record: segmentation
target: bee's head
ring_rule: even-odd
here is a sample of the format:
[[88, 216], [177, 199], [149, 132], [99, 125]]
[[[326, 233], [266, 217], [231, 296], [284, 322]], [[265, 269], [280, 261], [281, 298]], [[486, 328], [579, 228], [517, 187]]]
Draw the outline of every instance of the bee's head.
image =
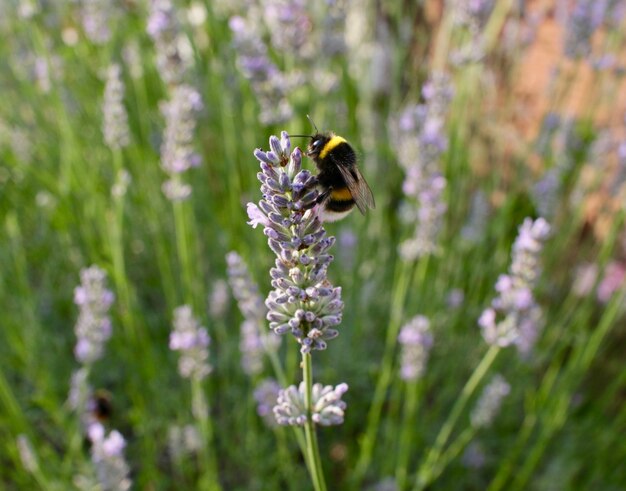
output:
[[331, 139], [331, 135], [318, 133], [311, 137], [311, 140], [307, 148], [307, 156], [313, 159], [317, 158], [322, 150], [325, 146], [327, 142]]

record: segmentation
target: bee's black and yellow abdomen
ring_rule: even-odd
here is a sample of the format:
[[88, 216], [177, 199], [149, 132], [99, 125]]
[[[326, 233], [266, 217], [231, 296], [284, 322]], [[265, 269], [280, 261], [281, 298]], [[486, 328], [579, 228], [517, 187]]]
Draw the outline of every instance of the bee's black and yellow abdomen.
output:
[[348, 188], [346, 187], [341, 187], [332, 190], [328, 199], [325, 204], [326, 209], [333, 212], [344, 212], [350, 210], [354, 206], [355, 202]]

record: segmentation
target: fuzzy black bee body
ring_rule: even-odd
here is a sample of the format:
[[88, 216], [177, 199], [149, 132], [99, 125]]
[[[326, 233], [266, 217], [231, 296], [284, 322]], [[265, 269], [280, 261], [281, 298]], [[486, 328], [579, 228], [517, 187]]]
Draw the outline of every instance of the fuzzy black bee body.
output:
[[355, 205], [363, 215], [367, 208], [375, 208], [375, 202], [370, 188], [358, 169], [356, 154], [350, 144], [342, 137], [338, 136], [332, 133], [318, 133], [313, 135], [307, 149], [307, 155], [314, 160], [319, 171], [317, 175], [321, 191], [318, 201], [321, 207], [320, 216], [326, 222], [340, 220], [350, 213]]

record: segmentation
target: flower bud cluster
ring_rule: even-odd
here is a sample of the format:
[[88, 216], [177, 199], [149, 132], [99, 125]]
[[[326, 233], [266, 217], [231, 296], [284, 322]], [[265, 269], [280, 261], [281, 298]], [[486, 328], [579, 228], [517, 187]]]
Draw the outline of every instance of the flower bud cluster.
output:
[[233, 34], [233, 41], [237, 56], [237, 66], [249, 81], [260, 106], [260, 122], [264, 124], [275, 124], [287, 121], [293, 116], [293, 110], [287, 99], [287, 94], [290, 89], [290, 84], [284, 73], [271, 61], [261, 35], [255, 28], [258, 19], [251, 20], [238, 16], [233, 16], [228, 23]]
[[440, 169], [439, 160], [443, 152], [447, 149], [448, 141], [445, 131], [445, 116], [453, 94], [448, 77], [442, 73], [434, 73], [431, 78], [424, 86], [422, 91], [425, 103], [408, 107], [401, 114], [398, 121], [394, 122], [394, 136], [400, 164], [404, 167], [406, 174], [402, 189], [410, 203], [417, 203], [416, 211], [411, 218], [416, 224], [414, 236], [400, 244], [399, 253], [406, 260], [414, 260], [419, 257], [437, 252], [438, 248], [437, 239], [442, 220], [447, 208], [443, 196], [447, 183]]
[[181, 85], [173, 88], [170, 101], [161, 103], [161, 110], [166, 120], [166, 126], [161, 147], [161, 165], [170, 178], [163, 184], [163, 191], [167, 198], [173, 201], [187, 199], [191, 193], [191, 187], [181, 181], [181, 174], [193, 167], [199, 167], [202, 158], [194, 151], [193, 140], [196, 123], [196, 115], [203, 107], [201, 96], [193, 87], [186, 85]]
[[510, 392], [511, 388], [507, 381], [502, 376], [498, 374], [492, 380], [485, 388], [470, 416], [472, 426], [477, 429], [489, 426], [492, 423], [500, 408], [503, 400]]
[[262, 172], [258, 173], [263, 197], [258, 204], [248, 203], [249, 224], [255, 227], [262, 224], [270, 248], [276, 255], [275, 267], [270, 270], [272, 288], [266, 302], [271, 329], [278, 334], [292, 333], [300, 344], [302, 353], [325, 349], [327, 341], [339, 335], [336, 326], [341, 322], [343, 307], [340, 287], [333, 287], [327, 278], [327, 269], [333, 258], [328, 251], [335, 241], [335, 237], [328, 237], [315, 209], [318, 192], [316, 188], [317, 180], [309, 171], [301, 169], [302, 152], [298, 147], [291, 152], [291, 145], [287, 133], [283, 132], [279, 140], [275, 135], [270, 138], [270, 152], [256, 150], [255, 155], [260, 162]]
[[74, 302], [79, 308], [79, 317], [74, 328], [77, 340], [74, 352], [76, 358], [80, 363], [90, 365], [103, 356], [104, 345], [112, 333], [112, 327], [108, 312], [114, 300], [114, 294], [106, 288], [106, 272], [95, 265], [80, 271], [81, 283], [74, 291]]
[[121, 79], [121, 69], [119, 64], [112, 64], [107, 71], [107, 76], [102, 107], [103, 117], [103, 133], [106, 144], [112, 149], [119, 149], [127, 146], [130, 140], [127, 113], [123, 103], [125, 86]]
[[[341, 398], [348, 389], [348, 384], [342, 383], [334, 387], [317, 383], [312, 385], [312, 411], [311, 418], [314, 423], [324, 426], [338, 425], [343, 423], [346, 404]], [[294, 385], [280, 391], [274, 411], [277, 422], [281, 425], [304, 426], [307, 420], [307, 414], [305, 402], [305, 383], [301, 382], [298, 388]]]
[[242, 369], [250, 376], [260, 374], [263, 368], [263, 356], [267, 350], [275, 351], [279, 347], [281, 338], [273, 332], [262, 331], [267, 313], [267, 309], [261, 296], [258, 287], [251, 277], [247, 267], [242, 258], [235, 252], [229, 252], [226, 257], [228, 278], [234, 295], [237, 300], [240, 310], [244, 318], [240, 328], [241, 332], [240, 347]]
[[155, 43], [157, 69], [163, 81], [170, 85], [176, 85], [182, 82], [191, 63], [192, 49], [188, 39], [182, 33], [176, 14], [175, 8], [171, 0], [150, 0], [150, 14], [147, 24], [147, 32]]
[[258, 384], [254, 391], [254, 397], [257, 404], [257, 413], [265, 422], [270, 427], [276, 426], [276, 420], [273, 413], [273, 407], [277, 404], [278, 396], [281, 390], [280, 386], [276, 380], [272, 379], [265, 379]]
[[428, 358], [429, 352], [433, 344], [433, 337], [430, 331], [430, 322], [428, 318], [418, 315], [403, 326], [398, 336], [398, 340], [402, 347], [401, 356], [401, 371], [400, 375], [402, 379], [408, 381], [418, 379], [423, 375]]
[[546, 220], [542, 218], [534, 220], [526, 218], [520, 227], [518, 236], [514, 243], [512, 251], [512, 261], [508, 274], [504, 274], [499, 277], [495, 287], [499, 295], [491, 301], [491, 306], [482, 313], [479, 322], [484, 339], [488, 344], [503, 347], [516, 344], [521, 354], [527, 354], [532, 348], [537, 337], [541, 319], [541, 309], [535, 301], [532, 290], [541, 272], [540, 261], [540, 254], [543, 248], [543, 244], [549, 235], [550, 227]]
[[126, 445], [125, 438], [116, 430], [112, 430], [106, 436], [104, 427], [98, 423], [94, 423], [89, 429], [88, 435], [92, 445], [91, 450], [92, 460], [96, 468], [96, 473], [101, 489], [108, 491], [125, 491], [131, 488], [132, 482], [129, 476], [130, 470], [128, 465], [125, 460], [123, 452]]
[[170, 335], [169, 344], [170, 349], [180, 352], [179, 367], [179, 373], [183, 378], [202, 379], [211, 372], [212, 368], [208, 361], [208, 347], [210, 343], [210, 338], [206, 328], [202, 327], [194, 317], [190, 306], [185, 305], [175, 309], [174, 313], [173, 330]]

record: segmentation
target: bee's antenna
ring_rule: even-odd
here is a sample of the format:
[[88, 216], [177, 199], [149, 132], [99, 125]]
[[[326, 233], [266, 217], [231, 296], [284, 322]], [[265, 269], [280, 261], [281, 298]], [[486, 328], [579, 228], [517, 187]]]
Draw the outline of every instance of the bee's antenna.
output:
[[310, 115], [307, 114], [307, 118], [313, 126], [317, 134], [318, 132], [319, 134], [319, 131], [317, 127], [311, 118]]
[[298, 137], [309, 138], [313, 138], [313, 136], [311, 135], [291, 135], [290, 133], [289, 137], [291, 138], [292, 137]]

